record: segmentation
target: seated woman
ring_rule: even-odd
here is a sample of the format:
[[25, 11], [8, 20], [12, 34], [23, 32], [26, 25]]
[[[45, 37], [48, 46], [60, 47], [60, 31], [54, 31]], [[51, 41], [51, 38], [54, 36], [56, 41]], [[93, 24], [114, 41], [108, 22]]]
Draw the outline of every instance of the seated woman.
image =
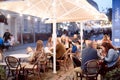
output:
[[118, 58], [119, 60], [119, 55], [117, 51], [116, 52], [116, 48], [114, 48], [111, 44], [111, 43], [104, 42], [104, 44], [103, 42], [101, 46], [102, 50], [103, 62], [102, 66], [102, 70], [106, 70], [105, 71], [107, 70], [108, 71], [116, 67], [117, 66]]
[[52, 37], [49, 37], [49, 38], [46, 44], [46, 47], [51, 48], [53, 45]]
[[45, 51], [44, 50], [43, 41], [42, 40], [38, 40], [37, 42], [36, 49], [33, 60], [35, 61], [38, 60], [41, 62], [45, 62], [47, 58], [46, 57]]
[[44, 50], [47, 55], [52, 55], [52, 51], [53, 45], [52, 37], [49, 37], [48, 42], [47, 40], [46, 47], [45, 46]]
[[37, 62], [35, 61], [41, 62], [39, 64], [42, 68], [45, 73], [45, 70], [47, 62], [47, 57], [44, 50], [43, 41], [42, 40], [38, 40], [36, 46], [36, 50], [34, 54], [34, 56], [32, 60], [33, 63]]

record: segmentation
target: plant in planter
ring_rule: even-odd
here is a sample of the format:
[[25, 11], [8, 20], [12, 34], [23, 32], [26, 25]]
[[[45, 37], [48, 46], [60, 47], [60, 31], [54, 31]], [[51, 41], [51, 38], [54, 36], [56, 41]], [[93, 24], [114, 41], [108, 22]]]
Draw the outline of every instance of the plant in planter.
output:
[[5, 70], [1, 65], [0, 67], [0, 80], [6, 80], [6, 75]]
[[111, 71], [107, 72], [104, 78], [106, 78], [103, 80], [120, 80], [120, 68], [116, 68]]

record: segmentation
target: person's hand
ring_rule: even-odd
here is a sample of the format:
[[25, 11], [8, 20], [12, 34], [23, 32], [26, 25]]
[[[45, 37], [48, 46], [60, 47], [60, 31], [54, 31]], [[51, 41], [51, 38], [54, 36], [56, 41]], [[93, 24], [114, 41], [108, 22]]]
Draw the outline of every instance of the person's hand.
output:
[[101, 56], [105, 57], [106, 55], [106, 53], [102, 51]]
[[99, 65], [102, 65], [104, 61], [101, 59], [99, 61]]
[[101, 56], [102, 61], [104, 58], [104, 56]]
[[100, 59], [99, 62], [102, 63], [103, 61], [104, 60]]

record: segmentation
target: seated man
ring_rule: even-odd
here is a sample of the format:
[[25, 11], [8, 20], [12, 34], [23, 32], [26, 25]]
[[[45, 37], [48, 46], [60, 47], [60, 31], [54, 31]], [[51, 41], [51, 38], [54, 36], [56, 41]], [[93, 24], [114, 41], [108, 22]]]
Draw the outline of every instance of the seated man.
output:
[[[95, 60], [99, 59], [99, 56], [97, 55], [97, 51], [94, 47], [94, 45], [95, 45], [93, 41], [88, 41], [86, 45], [87, 45], [86, 48], [83, 49], [81, 59], [82, 57], [81, 62], [81, 67], [78, 67], [74, 69], [75, 74], [77, 72], [78, 72], [82, 74], [82, 70], [85, 70], [86, 68], [84, 64], [88, 61], [90, 60], [97, 59]], [[77, 78], [77, 75], [74, 77]]]
[[[66, 51], [66, 49], [64, 45], [60, 42], [59, 38], [57, 38], [56, 45], [56, 59], [58, 60], [63, 59], [63, 56]], [[52, 62], [53, 64], [53, 57], [52, 55], [50, 59]], [[56, 65], [59, 65], [58, 61], [57, 63], [56, 61]], [[59, 67], [57, 66], [58, 71], [59, 69]]]

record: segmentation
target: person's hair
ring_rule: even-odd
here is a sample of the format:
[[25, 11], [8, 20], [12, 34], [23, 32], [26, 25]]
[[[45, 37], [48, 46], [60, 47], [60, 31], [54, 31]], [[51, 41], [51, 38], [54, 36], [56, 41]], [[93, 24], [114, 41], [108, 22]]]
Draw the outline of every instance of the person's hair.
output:
[[104, 42], [100, 45], [104, 47], [106, 52], [108, 53], [109, 48], [110, 49], [114, 49], [113, 45], [110, 43]]
[[36, 51], [41, 51], [43, 47], [43, 41], [42, 40], [38, 40], [36, 46]]
[[27, 47], [27, 49], [26, 49], [28, 52], [33, 51], [32, 47]]
[[86, 46], [88, 47], [92, 47], [93, 42], [90, 40], [86, 40]]
[[52, 41], [52, 37], [49, 37], [48, 40], [48, 42], [51, 42]]
[[4, 53], [3, 52], [0, 48], [0, 53]]
[[10, 36], [13, 36], [13, 34], [10, 34]]
[[103, 37], [103, 40], [110, 40], [108, 38], [109, 36], [105, 34]]
[[63, 35], [59, 38], [61, 38], [61, 41], [65, 41], [66, 37], [67, 36]]

